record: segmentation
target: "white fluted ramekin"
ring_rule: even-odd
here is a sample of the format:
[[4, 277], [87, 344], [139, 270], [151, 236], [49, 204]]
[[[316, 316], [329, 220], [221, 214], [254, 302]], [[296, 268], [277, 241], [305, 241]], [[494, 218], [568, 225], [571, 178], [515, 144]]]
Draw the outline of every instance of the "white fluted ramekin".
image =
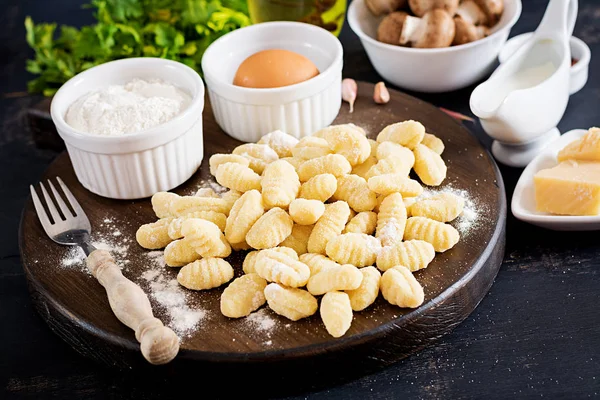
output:
[[[65, 143], [77, 177], [81, 184], [90, 191], [101, 196], [117, 199], [135, 199], [148, 197], [159, 191], [170, 190], [186, 181], [199, 167], [203, 158], [202, 112], [204, 107], [204, 86], [201, 78], [194, 70], [178, 62], [156, 58], [131, 58], [106, 63], [87, 70], [73, 77], [60, 88], [52, 100], [51, 115], [58, 132]], [[167, 123], [140, 132], [116, 136], [105, 136], [86, 133], [76, 130], [66, 123], [64, 118], [70, 105], [82, 96], [112, 84], [123, 84], [135, 78], [146, 79], [161, 79], [175, 85], [189, 94], [193, 98], [187, 109]]]
[[[202, 67], [214, 115], [219, 126], [231, 136], [241, 141], [254, 142], [265, 134], [278, 129], [298, 138], [308, 135], [332, 123], [339, 111], [341, 104], [341, 77], [343, 62], [343, 50], [340, 42], [333, 34], [321, 28], [309, 24], [294, 22], [268, 22], [247, 27], [228, 33], [210, 45], [202, 58]], [[296, 52], [310, 59], [319, 68], [320, 74], [304, 82], [284, 87], [268, 89], [257, 89], [234, 86], [232, 82], [239, 66], [248, 56], [265, 49], [283, 49]]]

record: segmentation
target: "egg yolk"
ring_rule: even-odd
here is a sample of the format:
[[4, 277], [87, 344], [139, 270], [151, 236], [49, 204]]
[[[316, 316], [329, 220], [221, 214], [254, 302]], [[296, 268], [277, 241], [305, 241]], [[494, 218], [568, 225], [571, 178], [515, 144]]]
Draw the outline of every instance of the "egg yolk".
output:
[[274, 88], [292, 85], [308, 80], [318, 75], [319, 71], [313, 62], [302, 55], [291, 51], [278, 49], [259, 51], [243, 61], [239, 67], [234, 78], [233, 85], [251, 88]]

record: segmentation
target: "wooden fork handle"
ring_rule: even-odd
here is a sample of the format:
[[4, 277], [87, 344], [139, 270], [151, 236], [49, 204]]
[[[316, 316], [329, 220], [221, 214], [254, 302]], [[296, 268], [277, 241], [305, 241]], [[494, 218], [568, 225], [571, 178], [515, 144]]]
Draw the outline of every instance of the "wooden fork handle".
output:
[[165, 364], [172, 360], [177, 354], [179, 350], [179, 337], [169, 328], [164, 326], [160, 320], [154, 317], [148, 297], [139, 286], [123, 276], [120, 269], [109, 252], [104, 250], [95, 250], [87, 257], [87, 266], [93, 275], [106, 290], [111, 308], [118, 319], [127, 326], [134, 330], [136, 338], [140, 344], [142, 355], [152, 364]]

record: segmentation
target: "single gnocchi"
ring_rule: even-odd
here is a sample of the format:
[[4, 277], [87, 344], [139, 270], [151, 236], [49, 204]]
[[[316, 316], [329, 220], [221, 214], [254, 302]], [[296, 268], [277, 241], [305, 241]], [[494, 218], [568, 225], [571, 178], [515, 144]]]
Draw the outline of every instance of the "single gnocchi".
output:
[[252, 190], [261, 190], [261, 176], [248, 167], [235, 163], [228, 162], [218, 166], [215, 177], [218, 183], [224, 187], [241, 192], [246, 192]]
[[172, 220], [171, 218], [162, 218], [155, 222], [143, 225], [139, 227], [136, 233], [136, 239], [139, 245], [147, 249], [160, 249], [166, 247], [173, 239], [170, 237], [168, 232], [169, 226]]
[[326, 254], [326, 248], [328, 241], [341, 234], [350, 216], [350, 209], [347, 203], [343, 201], [338, 201], [327, 205], [325, 211], [322, 216], [317, 222], [314, 227], [309, 238], [307, 247], [308, 252], [315, 253]]
[[[248, 253], [245, 258], [243, 262], [243, 266], [242, 266], [244, 274], [256, 273], [256, 269], [255, 267], [257, 259], [258, 261], [258, 256], [260, 252], [266, 250], [255, 250]], [[298, 256], [296, 252], [292, 249], [287, 247], [276, 247], [268, 250], [280, 252], [293, 259], [298, 261]]]
[[423, 217], [411, 217], [406, 221], [405, 239], [410, 240], [414, 239], [423, 240], [432, 244], [436, 252], [444, 252], [452, 248], [459, 241], [460, 235], [456, 229], [450, 225], [427, 218]]
[[267, 302], [264, 294], [264, 290], [267, 285], [267, 281], [254, 272], [237, 278], [231, 282], [221, 295], [220, 304], [221, 313], [225, 316], [231, 318], [241, 318], [249, 315]]
[[399, 123], [392, 124], [384, 128], [377, 136], [377, 140], [380, 144], [386, 141], [391, 141], [413, 150], [423, 139], [425, 134], [425, 127], [419, 122], [411, 120], [407, 120]]
[[326, 246], [326, 254], [333, 260], [341, 264], [351, 264], [357, 267], [369, 266], [374, 264], [378, 254], [381, 250], [381, 244], [379, 240], [372, 236], [360, 233], [346, 233], [331, 239]]
[[201, 219], [191, 218], [184, 221], [181, 228], [181, 232], [186, 240], [195, 251], [203, 257], [228, 257], [231, 253], [231, 247], [218, 227], [214, 223]]
[[285, 317], [293, 321], [308, 317], [316, 313], [318, 307], [318, 303], [315, 297], [305, 290], [296, 288], [290, 288], [282, 286], [276, 283], [270, 283], [265, 287], [264, 294], [269, 307], [276, 313]]
[[360, 233], [370, 235], [374, 234], [376, 228], [377, 222], [377, 213], [370, 211], [365, 212], [360, 212], [349, 221], [344, 229], [343, 233]]
[[325, 205], [321, 202], [317, 200], [299, 199], [294, 199], [289, 206], [289, 213], [295, 223], [302, 225], [311, 225], [315, 224], [325, 211]]
[[425, 199], [421, 200], [410, 206], [410, 211], [412, 216], [419, 216], [429, 218], [441, 222], [450, 222], [457, 218], [463, 211], [465, 203], [464, 199], [462, 197], [449, 193], [441, 193]]
[[370, 168], [368, 172], [366, 173], [365, 178], [368, 181], [371, 177], [387, 174], [397, 174], [401, 176], [408, 177], [412, 167], [412, 165], [404, 159], [393, 155], [383, 159], [379, 160], [374, 166]]
[[314, 295], [321, 295], [333, 291], [353, 290], [359, 288], [362, 281], [363, 276], [358, 268], [352, 265], [347, 264], [345, 265], [340, 265], [335, 267], [325, 268], [316, 274], [311, 276], [306, 286], [308, 291]]
[[330, 154], [324, 156], [308, 160], [301, 164], [298, 170], [298, 174], [300, 181], [305, 182], [316, 175], [329, 173], [337, 177], [350, 173], [352, 168], [350, 164], [346, 158], [338, 154]]
[[344, 335], [348, 330], [350, 328], [353, 317], [353, 313], [349, 297], [346, 293], [336, 291], [332, 292], [326, 293], [321, 300], [320, 311], [320, 315], [328, 333], [333, 337], [338, 338]]
[[195, 250], [188, 241], [184, 239], [180, 239], [172, 242], [167, 245], [164, 251], [164, 259], [167, 266], [174, 267], [178, 267], [186, 265], [197, 260], [201, 258], [201, 257]]
[[376, 193], [372, 191], [369, 188], [366, 180], [356, 175], [345, 175], [338, 178], [337, 189], [334, 195], [334, 199], [346, 201], [351, 208], [357, 212], [370, 211], [377, 205]]
[[289, 287], [301, 287], [306, 285], [310, 276], [310, 270], [307, 265], [281, 252], [270, 249], [259, 252], [254, 265], [255, 270], [258, 275], [270, 282], [274, 282], [282, 284]]
[[297, 144], [299, 140], [293, 136], [286, 133], [280, 130], [276, 130], [265, 135], [260, 138], [257, 144], [266, 144], [276, 152], [280, 159], [286, 157], [292, 156], [292, 150]]
[[249, 230], [264, 213], [263, 200], [260, 192], [256, 190], [252, 190], [243, 194], [234, 204], [227, 219], [224, 232], [227, 240], [231, 243], [239, 243], [244, 241]]
[[280, 208], [276, 207], [271, 209], [260, 217], [249, 230], [246, 236], [246, 242], [252, 247], [256, 249], [266, 249], [274, 247], [278, 245], [282, 242], [291, 234], [293, 226], [293, 221], [289, 214]]
[[380, 239], [383, 246], [388, 246], [403, 240], [407, 219], [407, 215], [406, 208], [403, 201], [402, 195], [398, 193], [393, 193], [384, 198], [379, 208], [376, 231], [376, 237]]
[[337, 179], [334, 175], [326, 173], [317, 175], [309, 179], [309, 180], [302, 184], [299, 195], [300, 198], [324, 202], [333, 196], [337, 189]]
[[377, 266], [381, 271], [385, 271], [397, 265], [402, 265], [408, 268], [412, 271], [417, 271], [426, 268], [433, 260], [435, 256], [435, 249], [431, 243], [421, 240], [409, 240], [397, 243], [393, 245], [384, 247], [378, 255], [376, 260]]
[[403, 266], [396, 266], [389, 269], [381, 276], [380, 287], [382, 295], [390, 304], [398, 306], [402, 308], [417, 308], [424, 302], [424, 292], [422, 287], [410, 271], [409, 269]]
[[377, 160], [382, 160], [391, 156], [397, 157], [403, 160], [406, 165], [410, 165], [411, 169], [414, 164], [415, 158], [413, 152], [408, 148], [401, 145], [397, 143], [388, 141], [384, 141], [377, 147], [376, 156]]
[[264, 170], [261, 182], [262, 190], [262, 196], [265, 207], [269, 209], [275, 207], [287, 208], [292, 201], [297, 197], [300, 189], [300, 182], [297, 173], [292, 165], [284, 161], [279, 160], [268, 165]]
[[211, 175], [216, 176], [217, 170], [220, 165], [226, 163], [236, 163], [244, 166], [249, 167], [250, 163], [250, 160], [240, 155], [232, 154], [213, 154], [209, 160], [209, 167]]
[[218, 287], [230, 281], [234, 275], [234, 271], [232, 267], [228, 262], [221, 258], [203, 258], [203, 259], [195, 261], [181, 268], [177, 276], [177, 281], [183, 286], [189, 289], [196, 290], [204, 290]]
[[386, 196], [392, 193], [400, 193], [404, 197], [415, 197], [420, 195], [424, 191], [420, 183], [401, 174], [390, 173], [372, 177], [368, 181], [368, 188], [375, 193]]
[[379, 294], [381, 274], [375, 267], [370, 266], [370, 267], [361, 268], [360, 271], [363, 276], [360, 286], [356, 289], [352, 290], [347, 290], [346, 292], [349, 297], [352, 310], [357, 311], [361, 311], [365, 309], [375, 302]]
[[211, 211], [198, 211], [187, 214], [183, 217], [176, 218], [171, 221], [168, 227], [168, 234], [170, 238], [174, 240], [182, 238], [181, 228], [185, 220], [191, 218], [197, 218], [209, 221], [213, 223], [218, 226], [221, 231], [225, 230], [227, 216], [223, 213]]
[[446, 177], [447, 168], [441, 156], [426, 146], [419, 144], [414, 148], [415, 160], [414, 170], [423, 183], [429, 186], [439, 186]]

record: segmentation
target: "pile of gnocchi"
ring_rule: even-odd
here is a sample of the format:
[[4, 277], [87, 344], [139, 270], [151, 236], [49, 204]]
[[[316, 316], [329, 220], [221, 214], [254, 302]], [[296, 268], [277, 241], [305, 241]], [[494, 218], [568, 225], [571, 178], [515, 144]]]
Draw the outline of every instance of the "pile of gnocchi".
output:
[[152, 198], [152, 206], [159, 220], [140, 227], [136, 235], [138, 243], [146, 249], [164, 249], [165, 263], [171, 267], [181, 267], [177, 279], [180, 284], [191, 290], [205, 290], [221, 286], [233, 280], [235, 270], [226, 259], [232, 251], [249, 250], [243, 263], [243, 275], [232, 281], [222, 293], [220, 305], [222, 314], [230, 318], [241, 318], [249, 315], [267, 303], [270, 310], [293, 321], [308, 317], [319, 311], [325, 327], [332, 337], [342, 337], [350, 328], [354, 313], [373, 305], [380, 292], [389, 303], [405, 308], [416, 308], [424, 302], [424, 290], [412, 273], [427, 267], [437, 254], [452, 248], [459, 240], [459, 232], [448, 223], [462, 214], [464, 199], [449, 192], [427, 197], [422, 196], [423, 185], [409, 176], [412, 169], [425, 186], [439, 186], [445, 178], [447, 169], [441, 155], [445, 146], [439, 138], [427, 133], [421, 123], [410, 120], [389, 125], [378, 134], [376, 141], [367, 138], [362, 128], [352, 124], [330, 126], [300, 140], [280, 131], [267, 134], [258, 142], [240, 145], [230, 154], [215, 154], [209, 158], [210, 171], [218, 183], [229, 190], [221, 195], [208, 188], [200, 189], [195, 196], [182, 196], [169, 192], [158, 192]]

